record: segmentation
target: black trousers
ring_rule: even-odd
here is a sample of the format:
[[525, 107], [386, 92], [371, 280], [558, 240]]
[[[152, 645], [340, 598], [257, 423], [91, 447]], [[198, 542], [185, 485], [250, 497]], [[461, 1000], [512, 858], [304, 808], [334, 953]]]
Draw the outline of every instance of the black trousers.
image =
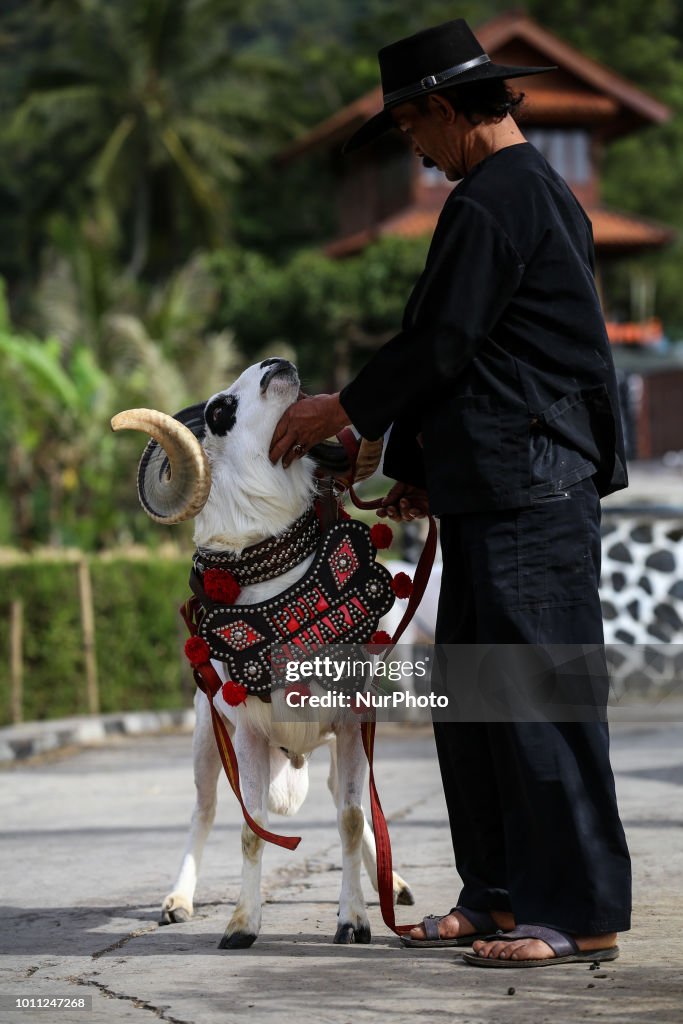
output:
[[[629, 929], [631, 896], [630, 858], [617, 808], [606, 721], [441, 721], [434, 726], [439, 763], [446, 797], [457, 870], [464, 884], [457, 902], [477, 910], [512, 910], [517, 924], [542, 924], [582, 936]], [[602, 621], [598, 592], [600, 566], [599, 499], [590, 478], [571, 487], [565, 494], [539, 501], [529, 508], [440, 518], [443, 573], [436, 632], [436, 644], [603, 644]]]

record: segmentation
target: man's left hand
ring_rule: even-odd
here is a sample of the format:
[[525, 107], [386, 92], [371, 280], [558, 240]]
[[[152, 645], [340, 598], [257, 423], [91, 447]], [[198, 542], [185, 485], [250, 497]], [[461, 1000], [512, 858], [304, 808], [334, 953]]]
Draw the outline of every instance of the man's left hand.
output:
[[397, 522], [410, 522], [415, 519], [421, 519], [429, 515], [429, 504], [427, 491], [409, 484], [401, 482], [397, 482], [382, 501], [382, 505], [376, 512], [377, 516], [381, 518], [387, 517]]
[[350, 422], [341, 404], [338, 393], [332, 395], [300, 396], [299, 400], [287, 409], [277, 424], [271, 443], [269, 455], [272, 462], [276, 463], [281, 457], [283, 467], [287, 468], [294, 459], [303, 457], [315, 445], [334, 435]]

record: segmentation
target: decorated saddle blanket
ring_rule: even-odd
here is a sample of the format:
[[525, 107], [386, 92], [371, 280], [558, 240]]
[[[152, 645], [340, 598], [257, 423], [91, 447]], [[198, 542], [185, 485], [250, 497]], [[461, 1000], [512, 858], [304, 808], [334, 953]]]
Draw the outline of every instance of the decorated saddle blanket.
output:
[[251, 695], [265, 696], [270, 692], [272, 680], [286, 662], [310, 656], [325, 646], [367, 644], [376, 630], [379, 620], [392, 607], [395, 597], [390, 571], [375, 560], [376, 550], [370, 536], [370, 528], [360, 521], [348, 519], [333, 524], [323, 533], [310, 566], [302, 578], [280, 594], [257, 604], [227, 604], [211, 602], [204, 594], [199, 594], [204, 610], [197, 633], [208, 645], [212, 657], [225, 663], [231, 680], [244, 686]]

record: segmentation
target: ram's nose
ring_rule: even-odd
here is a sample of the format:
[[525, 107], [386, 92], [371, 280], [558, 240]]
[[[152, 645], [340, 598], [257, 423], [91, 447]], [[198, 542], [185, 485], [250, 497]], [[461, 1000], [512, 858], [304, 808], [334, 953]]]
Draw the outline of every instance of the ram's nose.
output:
[[265, 394], [272, 380], [278, 376], [289, 376], [294, 381], [298, 381], [298, 374], [295, 365], [288, 360], [281, 358], [273, 358], [264, 361], [261, 365], [261, 369], [265, 369], [260, 381], [260, 390], [262, 394]]

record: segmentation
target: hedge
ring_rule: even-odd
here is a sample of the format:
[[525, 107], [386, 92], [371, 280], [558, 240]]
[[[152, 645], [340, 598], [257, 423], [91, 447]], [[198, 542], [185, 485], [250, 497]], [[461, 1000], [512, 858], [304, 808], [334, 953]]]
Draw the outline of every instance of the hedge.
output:
[[[177, 609], [190, 595], [188, 580], [190, 564], [188, 555], [170, 544], [157, 549], [135, 548], [93, 555], [55, 549], [27, 557], [0, 547], [0, 725], [8, 724], [11, 717], [9, 627], [11, 602], [23, 601], [23, 720], [32, 721], [87, 713], [85, 663], [78, 580], [79, 563], [86, 559], [91, 574], [95, 620], [95, 639], [100, 711], [171, 709], [190, 705], [196, 687], [182, 651], [187, 632]], [[379, 551], [379, 560], [401, 557], [405, 541], [405, 529], [392, 523], [396, 535], [391, 551]], [[391, 483], [376, 477], [361, 489], [364, 498], [386, 493]], [[349, 507], [353, 516], [371, 525], [378, 521], [374, 513]]]
[[[190, 567], [186, 556], [167, 557], [149, 554], [142, 557], [126, 555], [87, 558], [92, 580], [97, 668], [101, 711], [178, 708], [189, 704], [195, 687], [181, 651], [187, 633], [177, 610], [190, 593], [187, 582]], [[60, 560], [33, 557], [0, 566], [0, 723], [7, 724], [10, 718], [9, 620], [11, 600], [23, 601], [23, 719], [29, 721], [87, 713], [83, 642], [78, 583], [78, 565], [82, 555]]]

